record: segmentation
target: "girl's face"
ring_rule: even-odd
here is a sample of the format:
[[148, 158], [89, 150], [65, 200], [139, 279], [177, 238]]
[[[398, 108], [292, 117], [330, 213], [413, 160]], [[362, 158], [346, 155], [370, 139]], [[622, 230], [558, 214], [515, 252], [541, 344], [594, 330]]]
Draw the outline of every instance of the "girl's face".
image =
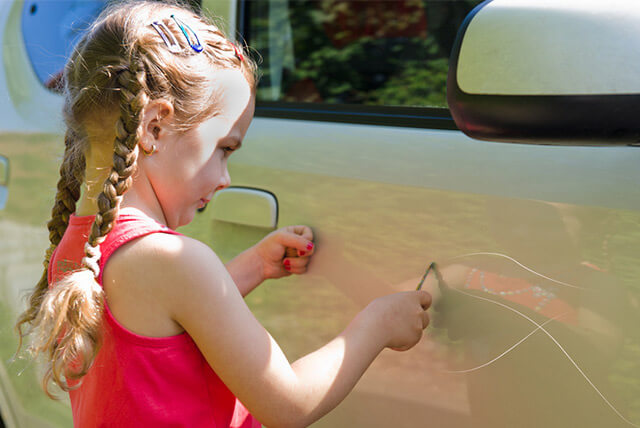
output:
[[223, 70], [216, 74], [218, 113], [192, 130], [181, 135], [161, 130], [154, 141], [158, 151], [148, 157], [140, 153], [138, 165], [140, 173], [145, 172], [152, 193], [158, 201], [148, 201], [162, 212], [156, 216], [162, 215], [167, 226], [173, 229], [189, 223], [193, 220], [196, 210], [203, 207], [212, 199], [215, 192], [230, 186], [230, 178], [227, 166], [227, 161], [232, 152], [239, 148], [254, 114], [255, 99], [245, 78], [239, 70]]

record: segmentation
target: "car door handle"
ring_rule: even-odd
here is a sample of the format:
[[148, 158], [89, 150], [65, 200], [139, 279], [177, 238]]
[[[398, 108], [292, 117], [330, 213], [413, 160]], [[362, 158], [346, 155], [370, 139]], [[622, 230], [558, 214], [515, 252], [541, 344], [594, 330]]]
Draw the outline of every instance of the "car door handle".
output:
[[215, 193], [212, 203], [213, 219], [219, 221], [255, 227], [274, 229], [277, 227], [278, 217], [278, 204], [276, 196], [270, 192], [259, 189], [237, 186], [233, 186]]
[[4, 209], [8, 198], [9, 171], [9, 159], [4, 156], [0, 155], [0, 210]]

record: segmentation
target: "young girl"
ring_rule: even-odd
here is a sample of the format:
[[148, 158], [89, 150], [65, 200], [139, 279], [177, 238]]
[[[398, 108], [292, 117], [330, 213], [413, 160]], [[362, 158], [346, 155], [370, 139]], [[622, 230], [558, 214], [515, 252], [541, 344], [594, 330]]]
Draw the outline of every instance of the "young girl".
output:
[[346, 396], [378, 353], [387, 347], [405, 351], [417, 343], [429, 321], [426, 311], [431, 302], [429, 293], [414, 291], [385, 296], [370, 303], [336, 339], [314, 352], [290, 364], [268, 332], [257, 322], [242, 298], [265, 279], [303, 273], [314, 250], [311, 230], [303, 225], [276, 230], [225, 266], [208, 246], [173, 231], [192, 220], [196, 211], [210, 201], [215, 192], [230, 185], [226, 159], [239, 147], [253, 117], [256, 81], [254, 64], [208, 20], [178, 5], [147, 1], [131, 1], [110, 6], [98, 18], [78, 44], [65, 69], [65, 152], [49, 227], [51, 244], [45, 255], [45, 271], [17, 325], [37, 333], [32, 350], [45, 356], [44, 390], [49, 393], [50, 380], [69, 393], [75, 426], [154, 426], [216, 427], [307, 426], [332, 409]]

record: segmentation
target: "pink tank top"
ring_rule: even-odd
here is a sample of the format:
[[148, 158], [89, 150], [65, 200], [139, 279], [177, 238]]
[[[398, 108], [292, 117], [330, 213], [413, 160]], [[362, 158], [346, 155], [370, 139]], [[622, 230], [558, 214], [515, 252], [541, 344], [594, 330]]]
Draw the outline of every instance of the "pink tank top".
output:
[[[83, 428], [104, 427], [227, 427], [260, 428], [260, 424], [237, 399], [210, 367], [192, 339], [186, 332], [175, 336], [157, 338], [138, 335], [128, 330], [116, 320], [105, 303], [103, 326], [102, 345], [94, 362], [79, 388], [70, 392], [74, 426]], [[120, 246], [134, 239], [153, 233], [179, 234], [144, 215], [138, 210], [125, 208], [121, 211], [117, 223], [101, 246], [100, 274], [98, 281], [102, 287], [102, 273], [109, 258]], [[79, 268], [85, 244], [94, 216], [70, 216], [68, 229], [52, 257], [48, 273], [49, 285], [61, 278], [66, 272]]]

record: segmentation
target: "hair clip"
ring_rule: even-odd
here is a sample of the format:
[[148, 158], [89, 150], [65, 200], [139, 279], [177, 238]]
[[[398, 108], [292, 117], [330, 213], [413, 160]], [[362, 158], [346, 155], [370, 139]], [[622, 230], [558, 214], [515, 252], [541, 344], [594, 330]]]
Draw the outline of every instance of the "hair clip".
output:
[[[187, 41], [193, 50], [199, 53], [203, 50], [203, 46], [201, 45], [198, 37], [194, 30], [193, 30], [186, 24], [177, 18], [176, 18], [174, 14], [169, 15], [175, 22], [179, 27], [184, 35]], [[187, 28], [195, 40], [194, 42], [187, 31]]]
[[242, 62], [244, 61], [244, 57], [235, 43], [231, 42], [231, 44], [233, 47], [235, 52], [235, 56]]
[[170, 52], [175, 53], [179, 53], [182, 49], [173, 34], [163, 22], [154, 21], [151, 24], [156, 31], [160, 36], [168, 48]]

